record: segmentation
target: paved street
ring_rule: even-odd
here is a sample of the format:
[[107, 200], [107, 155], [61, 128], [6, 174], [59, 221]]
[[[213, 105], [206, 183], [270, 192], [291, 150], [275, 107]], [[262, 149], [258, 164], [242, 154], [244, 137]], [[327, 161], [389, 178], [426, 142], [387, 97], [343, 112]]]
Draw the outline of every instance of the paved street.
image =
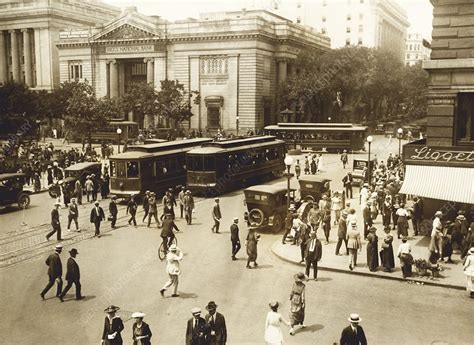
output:
[[[109, 224], [104, 224], [105, 235], [99, 239], [89, 239], [93, 230], [88, 222], [89, 207], [80, 209], [82, 234], [65, 232], [65, 210], [61, 210], [63, 232], [68, 240], [64, 241], [65, 249], [61, 255], [64, 267], [72, 245], [79, 250], [78, 261], [81, 268], [81, 282], [86, 300], [74, 301], [72, 289], [64, 303], [60, 303], [51, 290], [44, 302], [38, 294], [47, 282], [45, 259], [55, 245], [53, 239], [48, 243], [40, 239], [49, 227], [41, 224], [49, 223], [49, 212], [52, 200], [46, 193], [35, 195], [32, 200], [33, 207], [25, 211], [27, 225], [22, 231], [32, 230], [39, 242], [30, 243], [32, 259], [0, 269], [2, 302], [0, 310], [4, 318], [0, 330], [5, 344], [97, 344], [101, 337], [105, 307], [112, 303], [121, 307], [120, 315], [126, 320], [130, 319], [131, 312], [139, 310], [147, 314], [146, 320], [152, 327], [154, 343], [175, 345], [183, 343], [187, 319], [191, 316], [189, 310], [196, 305], [203, 308], [209, 300], [215, 300], [227, 320], [230, 344], [262, 344], [265, 318], [270, 300], [278, 300], [282, 304], [281, 311], [287, 318], [293, 276], [300, 268], [277, 258], [271, 251], [271, 247], [281, 236], [264, 233], [259, 243], [259, 269], [245, 269], [245, 246], [238, 255], [239, 261], [231, 262], [229, 227], [234, 216], [242, 217], [244, 210], [242, 191], [237, 191], [221, 197], [223, 217], [222, 235], [210, 232], [212, 199], [197, 201], [194, 225], [187, 226], [183, 220], [176, 222], [184, 233], [178, 234], [179, 246], [185, 253], [179, 287], [180, 298], [171, 298], [169, 291], [163, 300], [158, 291], [166, 280], [165, 263], [158, 260], [157, 249], [161, 240], [158, 229], [146, 227], [141, 221], [141, 211], [136, 217], [140, 220], [137, 229], [126, 224], [123, 205], [119, 210], [119, 229], [111, 231]], [[319, 282], [307, 282], [306, 329], [292, 337], [285, 332], [285, 339], [290, 344], [331, 344], [338, 341], [341, 329], [346, 326], [348, 313], [355, 312], [360, 313], [369, 342], [375, 344], [467, 344], [472, 342], [472, 304], [463, 291], [418, 285], [339, 273], [321, 272]], [[17, 225], [22, 211], [6, 211], [1, 214], [3, 246], [11, 228], [17, 234], [21, 233]], [[325, 173], [334, 179], [333, 189], [337, 188], [344, 173], [339, 167], [338, 155], [325, 155]], [[126, 343], [131, 343], [131, 321], [127, 321], [123, 334]], [[381, 160], [382, 152], [389, 150], [395, 151], [393, 142], [390, 146], [382, 145], [376, 149]], [[246, 229], [241, 220], [240, 228], [241, 240], [245, 239]], [[450, 324], [450, 332], [446, 331], [447, 318]], [[10, 250], [20, 249], [9, 243]], [[20, 323], [29, 327], [16, 327]]]

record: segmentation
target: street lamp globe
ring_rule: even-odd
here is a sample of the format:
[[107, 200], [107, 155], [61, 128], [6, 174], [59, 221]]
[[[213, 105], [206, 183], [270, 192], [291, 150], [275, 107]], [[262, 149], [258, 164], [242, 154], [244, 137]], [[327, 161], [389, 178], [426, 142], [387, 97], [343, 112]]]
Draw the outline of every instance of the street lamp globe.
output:
[[366, 140], [367, 140], [368, 143], [372, 143], [373, 141], [373, 137], [372, 136], [368, 136]]
[[122, 129], [121, 128], [117, 128], [116, 132], [118, 135], [122, 134]]
[[404, 134], [403, 133], [403, 129], [402, 128], [398, 128], [397, 133], [400, 135]]
[[292, 157], [288, 156], [286, 156], [284, 160], [285, 165], [287, 166], [291, 166], [293, 164], [293, 160]]

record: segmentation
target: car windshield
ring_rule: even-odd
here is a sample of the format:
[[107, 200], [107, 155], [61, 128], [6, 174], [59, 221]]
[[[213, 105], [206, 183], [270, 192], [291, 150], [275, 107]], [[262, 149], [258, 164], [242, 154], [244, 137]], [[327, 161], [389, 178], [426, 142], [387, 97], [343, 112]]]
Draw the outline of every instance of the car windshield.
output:
[[66, 170], [65, 173], [65, 177], [69, 177], [78, 178], [80, 176], [81, 172], [80, 170]]

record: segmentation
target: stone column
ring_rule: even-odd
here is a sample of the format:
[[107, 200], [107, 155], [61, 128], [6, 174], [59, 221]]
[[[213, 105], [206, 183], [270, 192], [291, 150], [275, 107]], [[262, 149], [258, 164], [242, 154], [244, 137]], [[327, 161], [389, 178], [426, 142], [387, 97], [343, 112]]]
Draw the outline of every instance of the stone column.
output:
[[154, 59], [152, 58], [145, 58], [144, 61], [147, 65], [147, 84], [152, 84], [154, 87]]
[[285, 81], [287, 77], [287, 61], [285, 60], [279, 60], [278, 63], [278, 79], [279, 83], [281, 83]]
[[11, 36], [11, 48], [12, 64], [13, 80], [17, 82], [21, 82], [20, 77], [20, 62], [18, 42], [17, 34], [15, 30], [9, 30], [9, 32]]
[[22, 29], [23, 36], [24, 56], [25, 79], [25, 82], [27, 86], [32, 87], [33, 85], [32, 65], [32, 61], [30, 32], [26, 29]]
[[118, 64], [116, 60], [112, 60], [111, 62], [110, 60], [110, 98], [116, 98], [119, 96], [118, 69]]
[[0, 29], [0, 83], [5, 83], [8, 81], [8, 77], [7, 60], [8, 62], [7, 54], [5, 38], [4, 32]]

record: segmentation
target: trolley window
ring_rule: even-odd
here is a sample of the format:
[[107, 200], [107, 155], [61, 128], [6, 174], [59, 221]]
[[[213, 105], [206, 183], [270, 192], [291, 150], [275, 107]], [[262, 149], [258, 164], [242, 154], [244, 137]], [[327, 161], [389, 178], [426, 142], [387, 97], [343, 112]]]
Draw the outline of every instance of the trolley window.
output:
[[120, 178], [126, 178], [126, 173], [125, 162], [118, 162], [116, 163], [117, 169], [117, 177]]
[[127, 163], [127, 177], [130, 178], [137, 178], [139, 177], [139, 173], [138, 162], [136, 161], [130, 161], [128, 162]]
[[215, 169], [215, 157], [204, 157], [204, 170], [207, 171], [214, 171]]
[[116, 163], [115, 161], [111, 161], [110, 164], [110, 171], [111, 177], [115, 177], [117, 176], [117, 172]]

